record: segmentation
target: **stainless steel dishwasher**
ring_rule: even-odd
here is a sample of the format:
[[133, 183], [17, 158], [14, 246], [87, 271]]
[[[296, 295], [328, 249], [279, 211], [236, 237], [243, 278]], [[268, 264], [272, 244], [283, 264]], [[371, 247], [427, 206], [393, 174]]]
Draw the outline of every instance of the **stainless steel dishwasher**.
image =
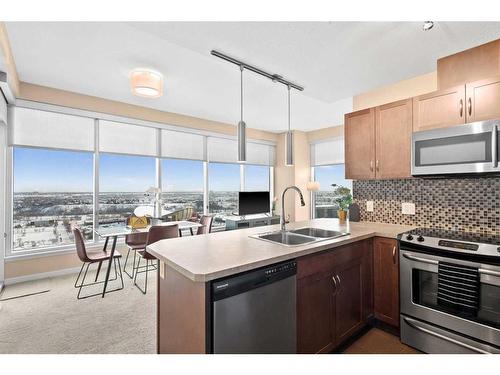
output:
[[296, 353], [296, 261], [288, 261], [216, 281], [211, 284], [212, 304], [212, 353]]

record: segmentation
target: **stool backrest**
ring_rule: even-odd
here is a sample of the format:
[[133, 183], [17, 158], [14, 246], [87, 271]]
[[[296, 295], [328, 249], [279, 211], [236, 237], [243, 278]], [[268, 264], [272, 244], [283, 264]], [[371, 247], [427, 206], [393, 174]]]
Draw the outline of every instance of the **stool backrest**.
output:
[[202, 215], [200, 222], [203, 226], [198, 228], [197, 233], [198, 235], [202, 234], [206, 234], [211, 233], [213, 221], [213, 216], [206, 215]]
[[79, 228], [73, 228], [73, 231], [75, 242], [77, 254], [79, 258], [82, 262], [88, 262], [89, 260], [86, 250], [86, 248], [84, 240], [81, 232]]
[[166, 225], [152, 226], [149, 230], [146, 245], [149, 245], [156, 242], [164, 239], [173, 238], [179, 237], [179, 228], [177, 224], [173, 225]]

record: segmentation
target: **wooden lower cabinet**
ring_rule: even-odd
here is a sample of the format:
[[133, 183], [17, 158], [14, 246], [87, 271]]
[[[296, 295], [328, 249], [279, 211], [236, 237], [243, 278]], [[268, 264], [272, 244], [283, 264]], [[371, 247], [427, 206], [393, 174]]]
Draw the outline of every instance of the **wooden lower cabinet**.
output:
[[332, 273], [323, 273], [312, 275], [297, 281], [297, 311], [298, 319], [297, 323], [298, 349], [298, 353], [325, 353], [330, 351], [334, 348], [335, 338], [334, 296], [333, 295], [334, 290], [332, 284], [333, 271]]
[[299, 353], [324, 353], [330, 351], [352, 336], [366, 324], [368, 318], [373, 314], [372, 261], [372, 240], [364, 240], [328, 251], [298, 259], [297, 306], [297, 340]]
[[377, 319], [395, 327], [399, 327], [399, 266], [398, 243], [395, 239], [376, 237], [374, 240], [373, 256], [374, 254], [374, 312]]

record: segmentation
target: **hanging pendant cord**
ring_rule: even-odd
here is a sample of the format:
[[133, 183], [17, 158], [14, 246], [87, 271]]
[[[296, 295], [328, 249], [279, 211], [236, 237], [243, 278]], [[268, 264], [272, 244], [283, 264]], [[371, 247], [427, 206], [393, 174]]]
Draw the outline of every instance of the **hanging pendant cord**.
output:
[[291, 89], [290, 85], [287, 86], [288, 90], [288, 131], [292, 130], [291, 129], [291, 118], [290, 101], [290, 89]]
[[243, 74], [244, 66], [242, 65], [240, 65], [240, 101], [241, 117], [241, 121], [243, 121]]

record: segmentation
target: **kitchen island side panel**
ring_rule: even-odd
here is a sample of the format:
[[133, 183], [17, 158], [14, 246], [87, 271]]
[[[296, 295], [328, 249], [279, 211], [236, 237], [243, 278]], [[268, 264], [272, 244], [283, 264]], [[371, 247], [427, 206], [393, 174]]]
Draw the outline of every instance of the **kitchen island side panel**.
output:
[[206, 284], [202, 282], [194, 282], [167, 265], [161, 265], [164, 271], [157, 272], [157, 354], [206, 354]]

